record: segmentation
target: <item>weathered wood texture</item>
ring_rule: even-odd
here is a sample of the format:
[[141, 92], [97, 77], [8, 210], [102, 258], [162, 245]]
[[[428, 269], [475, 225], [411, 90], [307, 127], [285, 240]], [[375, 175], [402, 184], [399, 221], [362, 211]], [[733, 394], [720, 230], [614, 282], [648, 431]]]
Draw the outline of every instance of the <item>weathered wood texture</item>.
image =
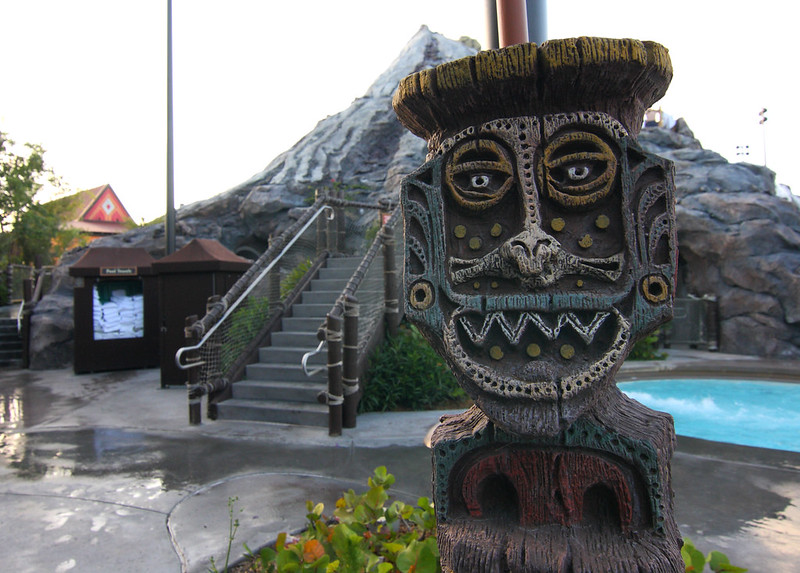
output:
[[670, 416], [650, 411], [623, 396], [614, 386], [614, 375], [636, 341], [671, 317], [676, 258], [673, 169], [671, 163], [643, 150], [636, 141], [644, 110], [663, 94], [673, 74], [666, 49], [653, 43], [591, 37], [512, 46], [426, 69], [403, 80], [393, 101], [400, 122], [428, 141], [428, 161], [404, 180], [401, 197], [405, 220], [405, 259], [406, 313], [447, 362], [477, 407], [444, 422], [434, 435], [434, 488], [443, 566], [457, 572], [508, 571], [681, 571], [680, 540], [672, 515], [669, 463], [675, 438]]

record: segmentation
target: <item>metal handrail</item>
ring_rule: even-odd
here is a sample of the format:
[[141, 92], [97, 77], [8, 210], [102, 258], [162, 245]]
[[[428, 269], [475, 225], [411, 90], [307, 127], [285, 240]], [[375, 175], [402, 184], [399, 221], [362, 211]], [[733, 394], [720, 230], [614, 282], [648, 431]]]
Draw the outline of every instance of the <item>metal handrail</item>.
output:
[[[274, 267], [302, 235], [323, 212], [328, 212], [328, 220], [334, 220], [334, 210], [330, 205], [321, 204], [318, 209], [305, 223], [301, 228], [293, 232], [293, 236], [280, 252], [258, 275], [255, 279], [250, 280], [248, 287], [244, 290], [232, 304], [228, 306], [222, 315], [205, 333], [199, 342], [195, 345], [182, 347], [176, 352], [175, 363], [180, 370], [187, 370], [204, 365], [205, 361], [198, 361], [187, 364], [181, 362], [182, 356], [187, 352], [200, 350], [203, 346], [230, 314], [234, 312], [241, 303], [255, 287]], [[322, 204], [322, 199], [317, 201]]]
[[323, 371], [327, 370], [327, 366], [319, 366], [310, 371], [308, 368], [308, 362], [312, 357], [322, 353], [322, 349], [325, 345], [327, 341], [323, 338], [315, 350], [305, 353], [302, 358], [301, 363], [303, 371], [307, 377], [311, 377]]

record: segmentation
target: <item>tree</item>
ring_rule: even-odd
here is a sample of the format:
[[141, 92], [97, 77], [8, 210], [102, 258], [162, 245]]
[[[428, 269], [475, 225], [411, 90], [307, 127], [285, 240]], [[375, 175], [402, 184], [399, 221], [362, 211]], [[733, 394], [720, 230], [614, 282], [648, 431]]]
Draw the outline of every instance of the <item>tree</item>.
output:
[[9, 264], [47, 264], [53, 260], [54, 246], [65, 242], [60, 228], [67, 205], [62, 202], [45, 204], [39, 203], [35, 197], [46, 182], [60, 189], [61, 182], [45, 164], [44, 157], [45, 150], [39, 145], [26, 143], [22, 153], [17, 152], [14, 141], [8, 138], [5, 133], [0, 132], [0, 262], [3, 268]]

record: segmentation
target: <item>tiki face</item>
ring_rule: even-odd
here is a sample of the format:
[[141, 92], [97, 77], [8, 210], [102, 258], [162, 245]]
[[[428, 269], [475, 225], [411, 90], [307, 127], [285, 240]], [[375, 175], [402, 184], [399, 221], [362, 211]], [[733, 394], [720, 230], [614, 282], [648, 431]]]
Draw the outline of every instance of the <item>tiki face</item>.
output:
[[404, 181], [402, 197], [406, 229], [406, 311], [453, 368], [461, 384], [493, 421], [507, 430], [524, 435], [555, 434], [575, 420], [612, 383], [613, 374], [638, 338], [669, 318], [673, 284], [675, 236], [670, 164], [641, 150], [620, 123], [600, 111], [506, 118], [470, 127], [440, 142], [427, 163]]

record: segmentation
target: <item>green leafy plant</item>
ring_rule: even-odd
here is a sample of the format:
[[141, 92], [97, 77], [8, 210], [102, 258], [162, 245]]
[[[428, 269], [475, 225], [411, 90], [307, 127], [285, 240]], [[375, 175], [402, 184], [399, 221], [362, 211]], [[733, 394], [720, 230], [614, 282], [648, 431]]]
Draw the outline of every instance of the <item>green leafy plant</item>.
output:
[[234, 363], [247, 344], [254, 338], [261, 328], [269, 314], [269, 300], [267, 296], [259, 297], [253, 296], [244, 300], [229, 317], [229, 324], [225, 339], [225, 343], [221, 345], [220, 354], [220, 366], [223, 373]]
[[706, 566], [714, 573], [743, 573], [749, 570], [737, 566], [731, 565], [727, 556], [719, 551], [712, 551], [706, 556], [696, 548], [692, 542], [688, 539], [684, 539], [684, 543], [681, 552], [685, 565], [685, 569], [686, 573], [698, 573], [704, 571]]
[[[224, 566], [221, 571], [217, 569], [214, 557], [210, 558], [211, 567], [208, 569], [212, 573], [227, 573], [232, 545], [240, 524], [238, 518], [234, 518], [236, 501], [238, 501], [238, 497], [228, 497], [228, 506], [229, 526], [227, 547]], [[240, 514], [243, 510], [241, 508], [239, 512]]]
[[657, 328], [656, 330], [639, 340], [634, 346], [627, 360], [662, 360], [666, 359], [667, 355], [659, 349], [660, 339], [660, 332]]
[[281, 281], [280, 286], [280, 295], [281, 299], [285, 299], [308, 272], [314, 264], [309, 258], [295, 266]]
[[297, 538], [281, 532], [274, 546], [264, 548], [256, 555], [244, 546], [251, 560], [251, 570], [267, 573], [289, 572], [308, 573], [411, 573], [437, 573], [441, 571], [435, 535], [436, 524], [433, 505], [428, 498], [421, 497], [414, 506], [397, 500], [391, 501], [388, 490], [396, 479], [382, 466], [375, 469], [368, 481], [368, 491], [357, 495], [351, 488], [336, 503], [333, 515], [329, 518], [324, 513], [324, 504], [307, 501], [307, 527]]
[[371, 246], [377, 234], [381, 228], [381, 222], [379, 217], [365, 230], [365, 243], [367, 246]]
[[414, 326], [403, 322], [396, 337], [387, 339], [371, 356], [369, 366], [364, 378], [364, 392], [359, 405], [360, 411], [423, 410], [446, 406], [459, 407], [468, 402], [466, 394], [458, 385], [451, 371]]

